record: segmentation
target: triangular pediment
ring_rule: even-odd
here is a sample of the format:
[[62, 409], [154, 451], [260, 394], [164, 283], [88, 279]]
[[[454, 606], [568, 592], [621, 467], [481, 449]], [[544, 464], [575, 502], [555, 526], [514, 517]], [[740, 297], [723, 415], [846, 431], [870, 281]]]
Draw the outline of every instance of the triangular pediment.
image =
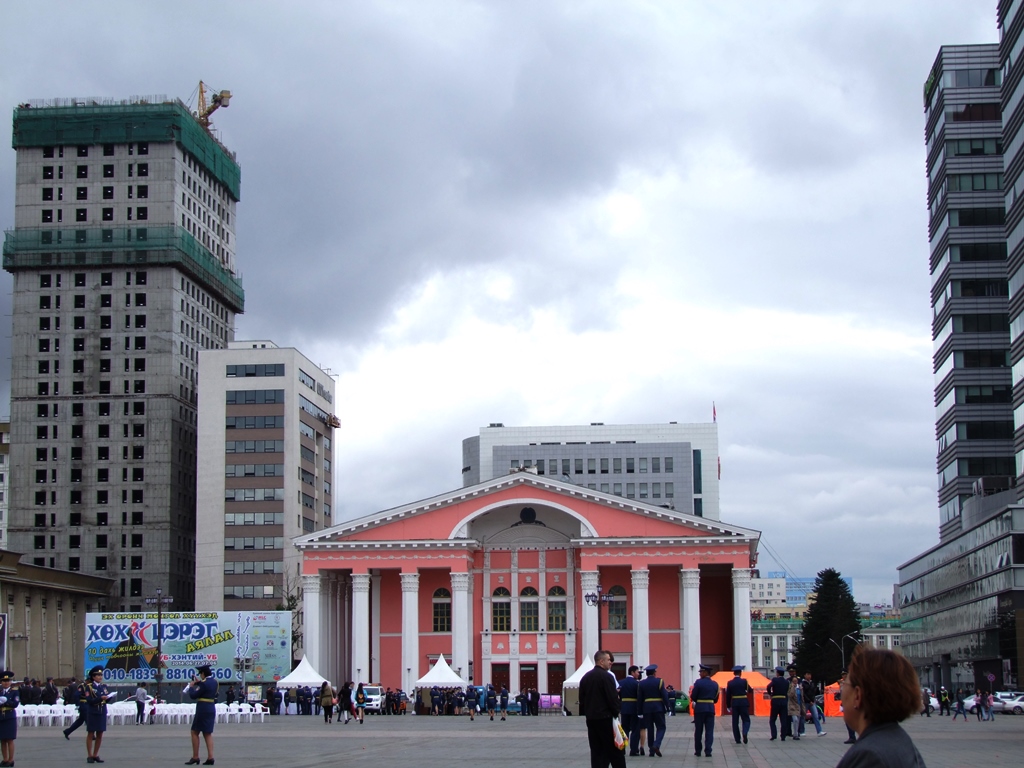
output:
[[534, 539], [538, 542], [662, 541], [705, 539], [757, 542], [760, 532], [601, 492], [528, 472], [519, 472], [415, 502], [339, 523], [333, 527], [297, 538], [294, 542], [299, 549], [316, 549], [333, 544], [365, 542], [446, 543], [453, 545], [510, 539]]

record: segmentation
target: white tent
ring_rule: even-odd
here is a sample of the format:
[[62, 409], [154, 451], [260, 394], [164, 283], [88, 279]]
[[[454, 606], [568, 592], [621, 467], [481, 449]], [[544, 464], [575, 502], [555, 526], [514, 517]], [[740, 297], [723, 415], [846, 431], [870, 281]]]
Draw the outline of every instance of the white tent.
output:
[[590, 655], [585, 656], [581, 665], [573, 674], [563, 682], [563, 688], [570, 687], [575, 688], [579, 687], [580, 681], [585, 674], [595, 667], [595, 663]]
[[421, 678], [414, 685], [415, 688], [422, 688], [431, 687], [435, 685], [442, 686], [464, 686], [468, 685], [468, 681], [464, 680], [454, 671], [450, 668], [442, 653], [432, 668]]
[[293, 688], [303, 686], [307, 686], [319, 688], [326, 680], [312, 666], [304, 656], [296, 668], [288, 675], [275, 683], [278, 688]]

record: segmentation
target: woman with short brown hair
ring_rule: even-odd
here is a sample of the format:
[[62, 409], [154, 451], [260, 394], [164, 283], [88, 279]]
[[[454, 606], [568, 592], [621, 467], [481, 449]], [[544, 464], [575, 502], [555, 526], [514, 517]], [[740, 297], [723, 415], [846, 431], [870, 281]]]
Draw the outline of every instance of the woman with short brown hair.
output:
[[841, 691], [844, 721], [859, 735], [857, 739], [837, 765], [837, 768], [926, 768], [923, 759], [907, 733], [898, 724], [919, 712], [921, 704], [919, 679], [911, 664], [903, 656], [888, 650], [859, 646], [854, 655]]

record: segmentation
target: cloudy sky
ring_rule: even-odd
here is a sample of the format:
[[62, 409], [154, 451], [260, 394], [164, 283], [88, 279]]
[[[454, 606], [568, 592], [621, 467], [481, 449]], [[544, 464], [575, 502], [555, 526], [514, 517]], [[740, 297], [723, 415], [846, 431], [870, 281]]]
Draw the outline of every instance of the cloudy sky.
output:
[[[441, 2], [106, 2], [36, 0], [8, 5], [0, 31], [0, 105], [64, 96], [119, 97], [165, 94], [189, 101], [200, 79], [235, 96], [213, 121], [243, 167], [237, 257], [248, 299], [236, 335], [295, 346], [338, 375], [343, 516], [357, 516], [460, 486], [461, 440], [494, 420], [508, 425], [709, 421], [716, 402], [720, 433], [723, 520], [757, 529], [791, 571], [808, 576], [831, 565], [853, 579], [858, 600], [886, 601], [900, 563], [938, 541], [921, 87], [941, 44], [996, 42], [995, 0], [918, 0], [914, 2]], [[0, 225], [13, 227], [14, 150], [0, 150]], [[0, 312], [9, 317], [11, 279], [0, 276]], [[2, 146], [10, 148], [10, 121], [0, 126]], [[0, 353], [8, 371], [10, 343], [5, 336]], [[762, 552], [761, 567], [778, 567]]]

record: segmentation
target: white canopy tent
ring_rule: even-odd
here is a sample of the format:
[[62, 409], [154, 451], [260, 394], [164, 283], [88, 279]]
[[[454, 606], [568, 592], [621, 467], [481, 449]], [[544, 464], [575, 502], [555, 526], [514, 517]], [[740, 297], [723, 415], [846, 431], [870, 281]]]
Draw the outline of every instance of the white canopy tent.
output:
[[590, 655], [586, 655], [580, 667], [568, 678], [563, 683], [563, 688], [569, 687], [578, 688], [582, 677], [595, 666], [593, 659]]
[[458, 675], [449, 665], [442, 654], [432, 668], [425, 675], [415, 682], [414, 688], [428, 688], [436, 685], [444, 687], [461, 686], [467, 686], [469, 683]]
[[579, 708], [579, 704], [578, 691], [581, 679], [584, 675], [595, 667], [593, 659], [589, 654], [583, 657], [582, 665], [568, 678], [563, 682], [562, 695], [562, 706], [563, 714], [568, 715], [574, 714]]
[[275, 683], [278, 688], [294, 688], [303, 686], [307, 686], [319, 688], [327, 680], [318, 673], [304, 656], [295, 669], [288, 675]]

